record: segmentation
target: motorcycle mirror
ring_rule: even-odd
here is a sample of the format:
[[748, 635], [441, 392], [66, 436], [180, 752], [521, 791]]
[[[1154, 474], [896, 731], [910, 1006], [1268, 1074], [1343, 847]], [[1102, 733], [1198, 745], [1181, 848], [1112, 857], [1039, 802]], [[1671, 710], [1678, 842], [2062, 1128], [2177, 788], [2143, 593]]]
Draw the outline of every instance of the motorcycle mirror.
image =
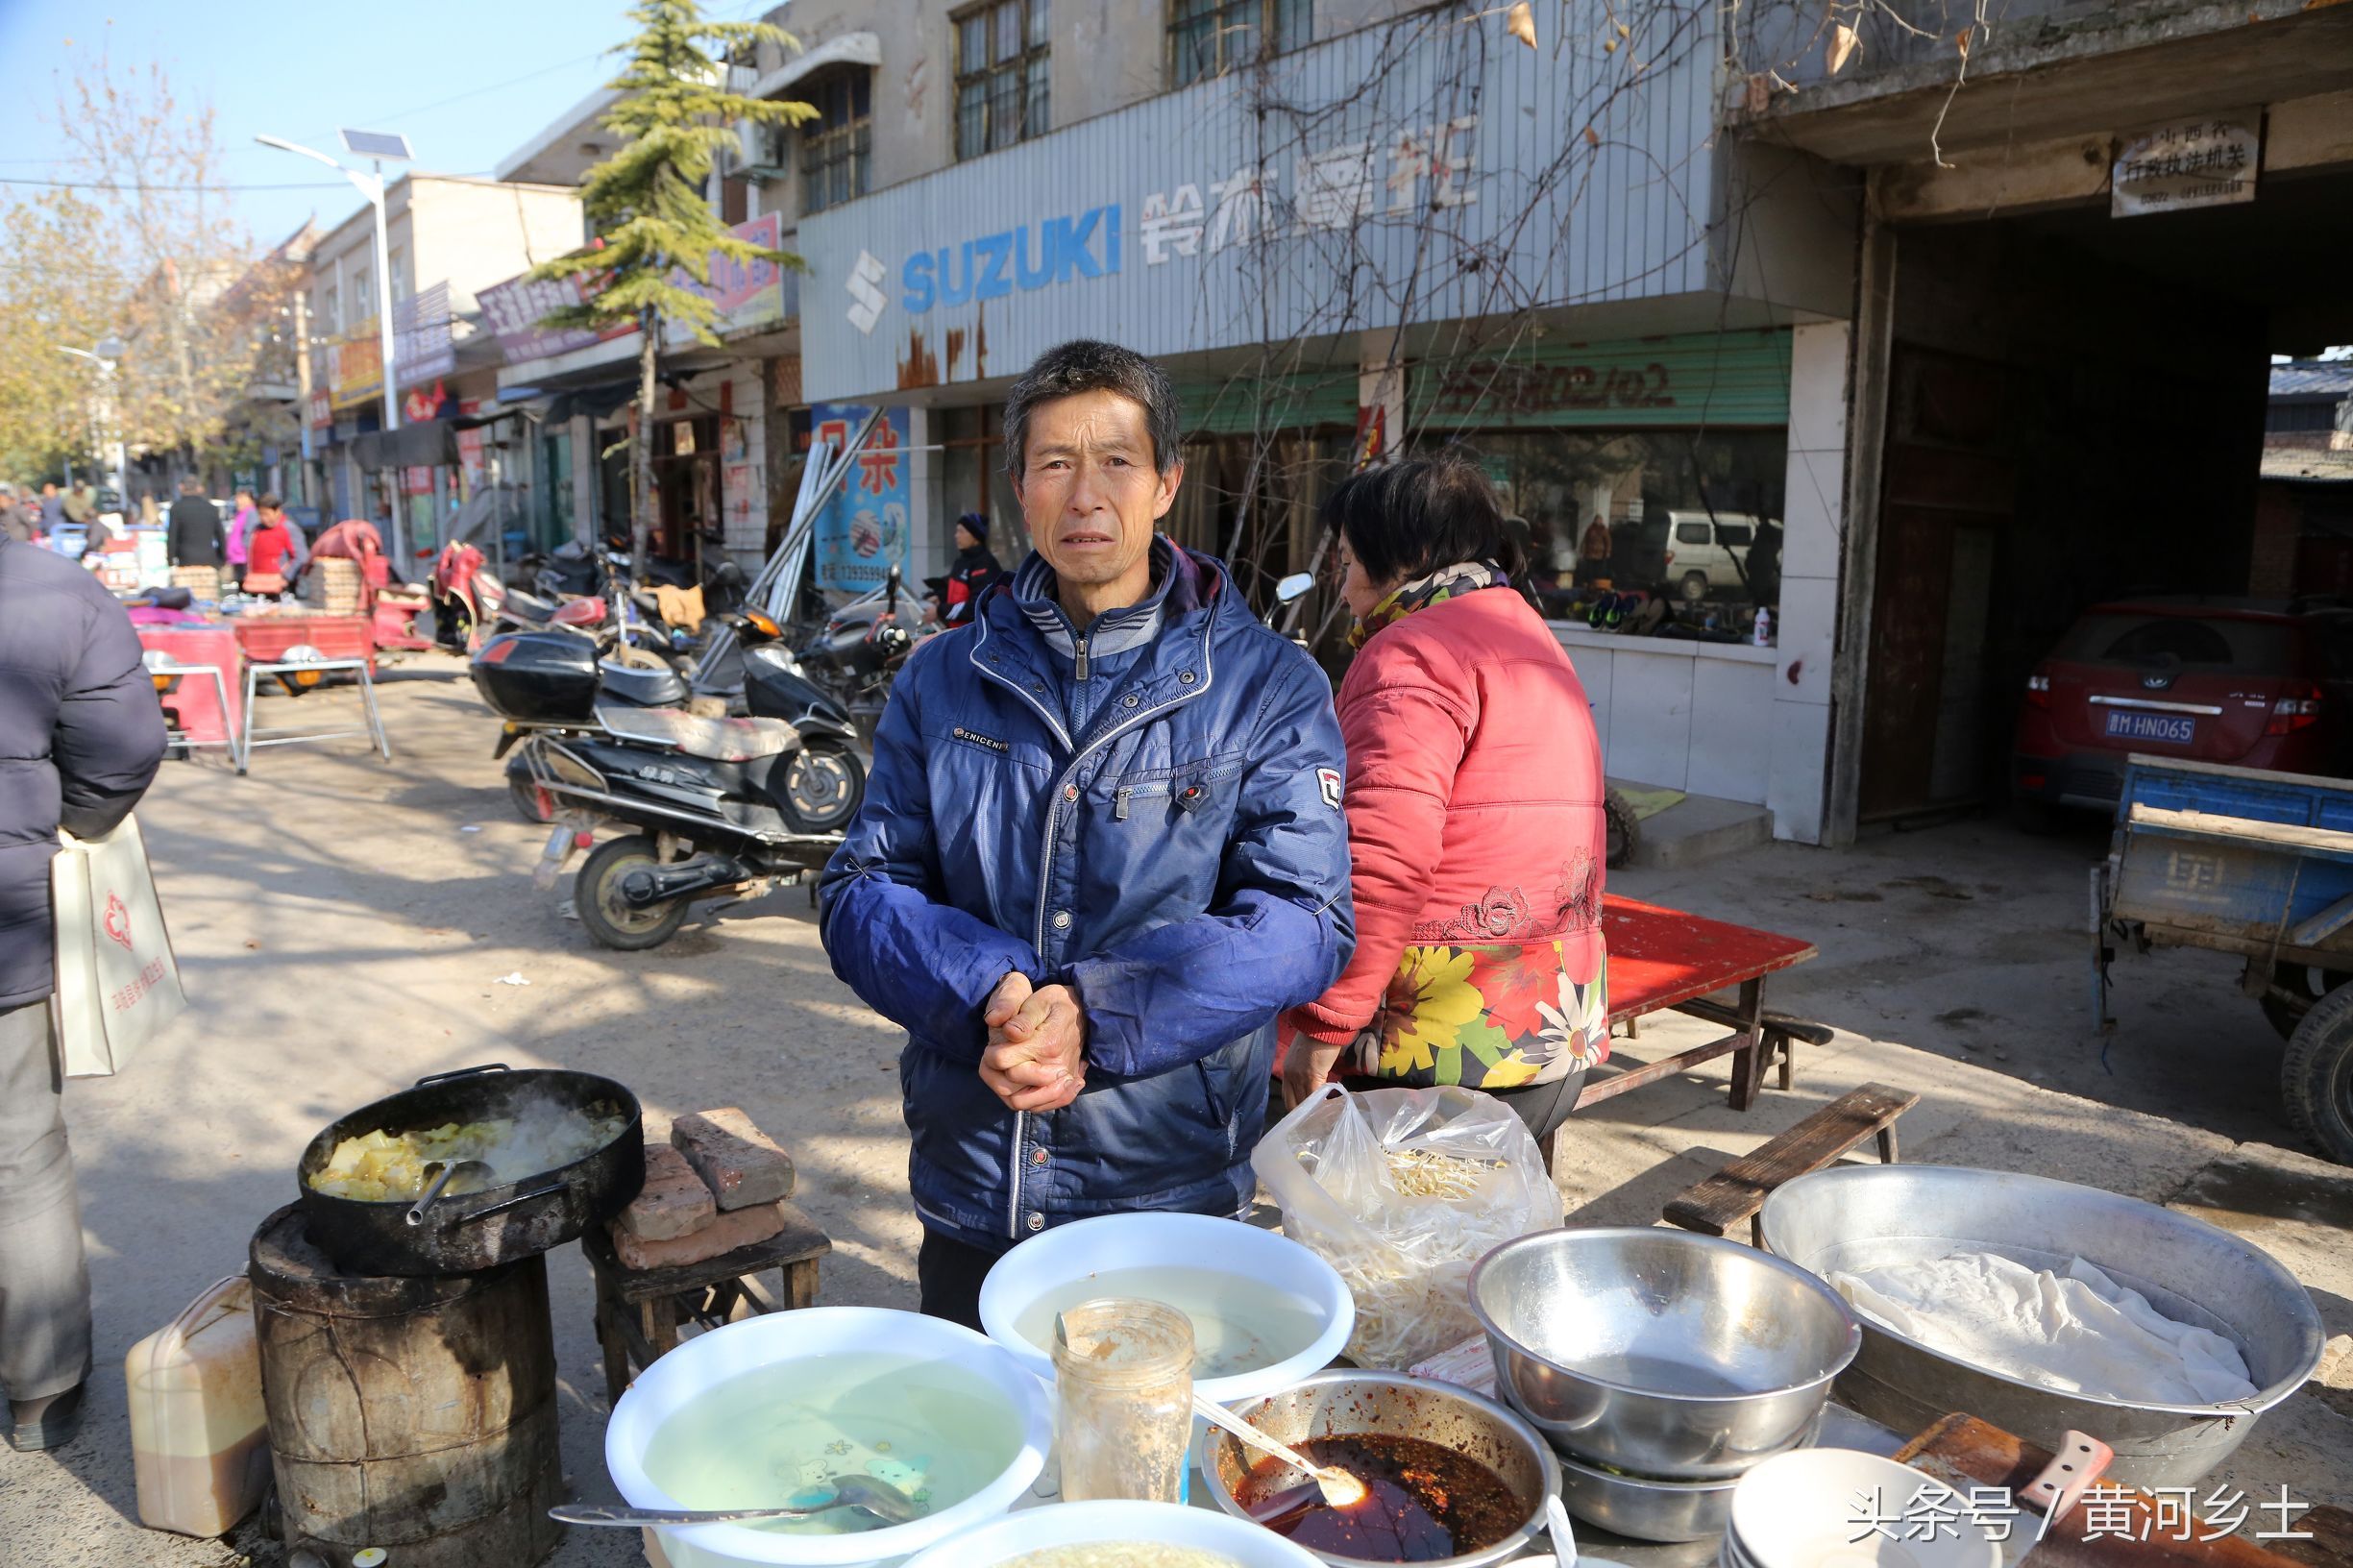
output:
[[1316, 580], [1311, 573], [1299, 573], [1285, 576], [1276, 585], [1276, 598], [1278, 602], [1288, 603], [1303, 597], [1314, 588]]

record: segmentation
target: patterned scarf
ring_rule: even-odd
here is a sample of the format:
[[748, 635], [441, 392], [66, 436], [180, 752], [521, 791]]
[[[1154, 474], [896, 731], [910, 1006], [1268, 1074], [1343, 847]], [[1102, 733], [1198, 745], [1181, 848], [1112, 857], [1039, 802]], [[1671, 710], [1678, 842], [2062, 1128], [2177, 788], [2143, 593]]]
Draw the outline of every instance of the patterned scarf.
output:
[[1349, 642], [1351, 649], [1360, 648], [1375, 632], [1427, 606], [1478, 590], [1508, 586], [1508, 576], [1497, 563], [1483, 560], [1450, 564], [1423, 576], [1404, 583], [1388, 594], [1350, 631]]

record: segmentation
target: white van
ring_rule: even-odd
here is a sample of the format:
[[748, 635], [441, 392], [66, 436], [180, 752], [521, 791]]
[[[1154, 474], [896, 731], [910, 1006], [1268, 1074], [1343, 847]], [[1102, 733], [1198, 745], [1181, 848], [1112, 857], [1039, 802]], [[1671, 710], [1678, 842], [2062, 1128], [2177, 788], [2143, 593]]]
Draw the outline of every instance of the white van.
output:
[[1728, 511], [1670, 510], [1664, 575], [1687, 603], [1724, 595], [1748, 596], [1751, 591], [1747, 573], [1750, 553], [1755, 542], [1769, 530], [1777, 542], [1782, 526], [1778, 520]]

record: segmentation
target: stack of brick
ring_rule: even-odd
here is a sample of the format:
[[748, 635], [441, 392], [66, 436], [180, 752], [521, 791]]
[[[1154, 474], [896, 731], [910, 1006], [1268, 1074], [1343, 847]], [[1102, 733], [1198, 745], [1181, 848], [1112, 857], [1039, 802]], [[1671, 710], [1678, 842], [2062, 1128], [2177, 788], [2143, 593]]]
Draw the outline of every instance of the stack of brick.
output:
[[362, 583], [358, 562], [345, 558], [316, 557], [303, 578], [301, 597], [307, 605], [323, 613], [337, 615], [356, 614], [360, 608]]
[[771, 1238], [785, 1229], [784, 1203], [795, 1188], [795, 1170], [789, 1154], [754, 1125], [741, 1109], [727, 1108], [681, 1115], [673, 1125], [670, 1142], [647, 1146], [645, 1188], [611, 1225], [616, 1253], [625, 1268], [644, 1270], [698, 1263]]

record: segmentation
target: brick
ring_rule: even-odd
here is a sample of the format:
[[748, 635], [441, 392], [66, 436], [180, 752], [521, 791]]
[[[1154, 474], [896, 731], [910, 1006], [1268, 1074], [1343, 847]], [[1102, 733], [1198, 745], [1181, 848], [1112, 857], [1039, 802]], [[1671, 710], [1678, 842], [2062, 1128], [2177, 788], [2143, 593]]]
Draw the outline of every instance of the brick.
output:
[[795, 1188], [795, 1168], [788, 1153], [753, 1124], [742, 1110], [730, 1107], [681, 1115], [673, 1123], [672, 1141], [710, 1188], [722, 1213], [791, 1197]]
[[705, 1262], [720, 1255], [773, 1237], [786, 1228], [782, 1202], [775, 1202], [718, 1214], [710, 1224], [689, 1235], [670, 1239], [645, 1239], [623, 1231], [616, 1222], [613, 1233], [616, 1253], [625, 1267], [638, 1271], [666, 1268]]
[[646, 1241], [664, 1241], [688, 1237], [711, 1225], [718, 1215], [712, 1192], [677, 1150], [667, 1144], [648, 1143], [645, 1148], [646, 1177], [643, 1189], [615, 1221], [616, 1235], [627, 1235]]

